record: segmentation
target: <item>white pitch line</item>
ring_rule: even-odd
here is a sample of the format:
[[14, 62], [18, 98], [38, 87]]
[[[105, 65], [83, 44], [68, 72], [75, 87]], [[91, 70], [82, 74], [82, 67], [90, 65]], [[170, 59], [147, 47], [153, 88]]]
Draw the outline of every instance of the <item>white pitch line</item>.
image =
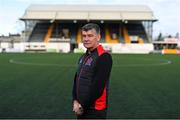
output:
[[112, 67], [140, 67], [153, 66], [160, 66], [165, 65], [172, 64], [172, 61], [168, 60], [160, 60], [163, 62], [159, 63], [155, 63], [145, 64], [134, 64], [120, 65], [116, 65]]
[[64, 65], [56, 64], [42, 63], [31, 63], [19, 61], [16, 61], [12, 59], [11, 60], [10, 58], [9, 63], [15, 64], [26, 65], [30, 65], [43, 66], [52, 66], [65, 67], [76, 67], [76, 65]]
[[[119, 65], [113, 65], [113, 67], [139, 67], [154, 66], [160, 66], [165, 65], [172, 64], [172, 61], [168, 60], [161, 60], [161, 63], [157, 63], [143, 64], [133, 64]], [[44, 66], [51, 66], [66, 67], [76, 67], [76, 65], [64, 65], [56, 64], [42, 63], [31, 63], [20, 61], [18, 61], [11, 59], [10, 58], [9, 63], [16, 64], [25, 65], [29, 65]], [[146, 60], [150, 60], [152, 59], [148, 59]]]

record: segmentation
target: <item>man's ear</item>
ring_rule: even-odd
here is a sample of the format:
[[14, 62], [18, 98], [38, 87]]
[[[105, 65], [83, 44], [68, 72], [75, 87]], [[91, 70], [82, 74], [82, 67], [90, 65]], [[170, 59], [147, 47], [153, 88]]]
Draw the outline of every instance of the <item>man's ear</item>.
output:
[[96, 36], [98, 37], [98, 40], [96, 41], [100, 41], [101, 39], [101, 35]]

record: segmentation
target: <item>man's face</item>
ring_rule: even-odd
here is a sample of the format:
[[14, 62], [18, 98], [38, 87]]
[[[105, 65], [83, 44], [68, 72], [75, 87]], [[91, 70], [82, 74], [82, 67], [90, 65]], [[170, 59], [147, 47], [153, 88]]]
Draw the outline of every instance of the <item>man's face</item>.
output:
[[92, 50], [97, 47], [98, 43], [98, 42], [100, 39], [100, 35], [96, 33], [95, 29], [93, 29], [86, 31], [82, 31], [82, 42], [85, 48], [90, 49], [88, 50]]

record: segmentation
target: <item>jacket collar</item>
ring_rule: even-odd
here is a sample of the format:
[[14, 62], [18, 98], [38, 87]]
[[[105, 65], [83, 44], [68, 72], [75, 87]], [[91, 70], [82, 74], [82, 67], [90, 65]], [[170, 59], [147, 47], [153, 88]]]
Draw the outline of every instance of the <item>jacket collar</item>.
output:
[[100, 45], [99, 44], [96, 48], [91, 51], [86, 50], [86, 54], [91, 54], [97, 51], [98, 48], [102, 46]]

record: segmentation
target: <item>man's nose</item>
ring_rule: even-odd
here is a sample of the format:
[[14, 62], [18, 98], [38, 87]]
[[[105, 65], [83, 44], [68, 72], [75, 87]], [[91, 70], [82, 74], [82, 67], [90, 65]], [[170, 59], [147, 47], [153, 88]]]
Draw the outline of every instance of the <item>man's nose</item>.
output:
[[89, 38], [90, 37], [86, 36], [84, 38], [85, 41], [89, 40]]

